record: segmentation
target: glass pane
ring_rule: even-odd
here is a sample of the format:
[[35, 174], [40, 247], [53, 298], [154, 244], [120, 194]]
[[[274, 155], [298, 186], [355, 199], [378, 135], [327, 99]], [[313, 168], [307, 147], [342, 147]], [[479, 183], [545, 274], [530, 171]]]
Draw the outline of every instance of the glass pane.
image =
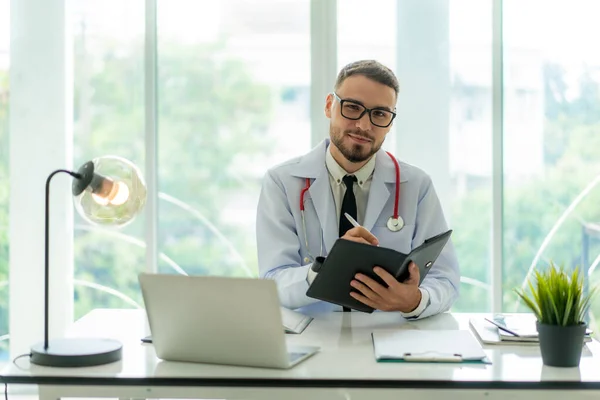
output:
[[[600, 33], [597, 16], [600, 12], [600, 2], [593, 0], [569, 0], [549, 2], [538, 0], [504, 1], [505, 64], [504, 92], [505, 102], [505, 150], [504, 271], [504, 308], [508, 311], [525, 309], [512, 290], [522, 285], [533, 267], [546, 267], [550, 261], [570, 269], [579, 266], [592, 282], [599, 281], [599, 274], [595, 272], [600, 253], [600, 189], [597, 185], [600, 179], [600, 54], [597, 50]], [[600, 315], [600, 299], [596, 299], [592, 308], [594, 315]], [[535, 29], [532, 29], [532, 15], [538, 15], [543, 9], [543, 18], [535, 18]]]
[[453, 307], [453, 311], [488, 311], [491, 307], [490, 267], [491, 253], [492, 157], [491, 48], [491, 1], [471, 0], [432, 1], [422, 2], [407, 0], [374, 0], [367, 6], [361, 1], [338, 2], [338, 68], [357, 59], [376, 59], [394, 70], [400, 82], [397, 117], [384, 145], [401, 159], [422, 169], [431, 176], [449, 225], [454, 231], [453, 236], [461, 271], [460, 297]]
[[10, 20], [9, 0], [0, 0], [0, 363], [8, 359], [8, 329], [9, 317], [8, 302], [9, 298], [8, 281], [9, 231], [8, 223], [9, 189], [9, 166], [8, 117], [9, 85], [8, 79], [9, 63], [9, 52]]
[[450, 20], [449, 29], [450, 47], [449, 58], [450, 62], [449, 147], [449, 175], [451, 182], [447, 199], [449, 206], [449, 222], [454, 230], [453, 237], [461, 269], [461, 295], [453, 311], [482, 312], [491, 310], [491, 271], [492, 161], [492, 71], [491, 66], [492, 44], [492, 31], [490, 22], [492, 18], [492, 1], [470, 0], [450, 0], [449, 5]]
[[[397, 20], [398, 0], [372, 0], [368, 4], [360, 0], [337, 1], [337, 13], [338, 71], [346, 65], [354, 61], [366, 59], [375, 59], [396, 72], [397, 54]], [[391, 129], [383, 146], [386, 150], [394, 152], [396, 147], [396, 123]]]
[[[74, 168], [78, 168], [88, 160], [104, 155], [116, 155], [129, 159], [144, 172], [144, 21], [145, 9], [143, 0], [77, 0], [74, 4]], [[137, 274], [145, 269], [144, 218], [143, 212], [133, 223], [120, 230], [92, 226], [76, 213], [75, 218], [75, 319], [95, 308], [130, 308], [142, 303], [137, 281]]]
[[255, 276], [258, 272], [256, 257], [255, 216], [262, 177], [266, 170], [277, 163], [308, 151], [310, 147], [309, 95], [310, 91], [310, 2], [306, 0], [277, 1], [273, 0], [201, 2], [194, 0], [170, 0], [158, 2], [159, 140], [159, 272], [171, 273], [204, 274], [235, 276]]
[[395, 70], [397, 59], [396, 47], [397, 43], [397, 15], [398, 9], [397, 0], [372, 0], [366, 4], [363, 0], [345, 0], [337, 2], [338, 31], [337, 35], [338, 45], [338, 66], [341, 67], [351, 62], [362, 59], [374, 59]]

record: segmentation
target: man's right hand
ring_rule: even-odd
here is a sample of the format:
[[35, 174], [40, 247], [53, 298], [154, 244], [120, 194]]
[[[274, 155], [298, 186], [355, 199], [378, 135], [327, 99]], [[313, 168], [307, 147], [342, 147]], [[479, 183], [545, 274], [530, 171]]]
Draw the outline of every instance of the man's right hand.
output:
[[379, 241], [373, 234], [363, 227], [359, 226], [360, 227], [354, 227], [346, 232], [342, 239], [350, 240], [356, 242], [379, 246]]

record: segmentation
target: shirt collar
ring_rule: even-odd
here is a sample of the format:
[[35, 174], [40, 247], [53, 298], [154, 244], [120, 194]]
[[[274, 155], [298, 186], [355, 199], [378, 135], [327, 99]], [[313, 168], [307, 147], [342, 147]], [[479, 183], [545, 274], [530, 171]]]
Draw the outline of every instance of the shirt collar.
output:
[[[331, 146], [328, 146], [326, 154], [326, 166], [328, 170], [330, 175], [334, 178], [336, 184], [340, 185], [344, 176], [348, 174], [337, 162], [333, 157], [331, 153]], [[357, 180], [357, 184], [362, 188], [365, 183], [366, 183], [373, 173], [375, 166], [376, 153], [374, 154], [368, 162], [362, 167], [352, 175], [356, 176]]]

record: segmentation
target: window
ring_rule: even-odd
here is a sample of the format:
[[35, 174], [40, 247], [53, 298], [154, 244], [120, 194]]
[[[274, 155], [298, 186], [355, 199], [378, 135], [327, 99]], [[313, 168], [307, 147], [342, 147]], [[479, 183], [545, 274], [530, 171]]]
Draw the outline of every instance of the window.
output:
[[262, 178], [267, 168], [310, 149], [309, 91], [310, 87], [310, 2], [306, 0], [279, 1], [275, 0], [202, 2], [191, 0], [171, 0], [158, 2], [158, 78], [159, 108], [158, 122], [159, 162], [159, 272], [231, 276], [256, 276], [258, 272], [255, 233], [255, 215]]
[[8, 223], [9, 189], [9, 153], [8, 130], [8, 113], [9, 91], [8, 81], [9, 61], [9, 41], [10, 29], [9, 20], [10, 12], [9, 8], [10, 4], [9, 0], [0, 0], [0, 363], [8, 358], [8, 343], [9, 321], [8, 302], [9, 298], [8, 283], [9, 231]]
[[[504, 259], [503, 272], [504, 310], [515, 311], [519, 303], [511, 288], [521, 286], [533, 266], [543, 266], [552, 261], [567, 268], [580, 267], [593, 283], [599, 282], [599, 274], [594, 272], [599, 261], [600, 247], [600, 207], [600, 189], [597, 185], [600, 175], [600, 122], [600, 58], [595, 50], [600, 29], [594, 16], [600, 14], [600, 3], [594, 0], [547, 2], [539, 0], [517, 1], [504, 1], [504, 38], [505, 60], [504, 93], [505, 100], [504, 141]], [[536, 18], [536, 29], [531, 29], [531, 16], [539, 14], [544, 9], [543, 18]], [[596, 316], [600, 310], [600, 302], [597, 298], [591, 309]], [[555, 21], [560, 21], [560, 29], [556, 27]]]
[[338, 46], [338, 70], [350, 62], [363, 59], [375, 59], [394, 70], [397, 62], [397, 38], [398, 0], [373, 0], [367, 4], [360, 0], [337, 1], [338, 15], [338, 32], [337, 36]]
[[[178, 0], [157, 3], [158, 55], [158, 78], [159, 272], [197, 274], [252, 276], [257, 274], [254, 223], [261, 179], [267, 168], [311, 148], [309, 110], [310, 71], [309, 2], [305, 0], [283, 2], [264, 0], [249, 5], [243, 1], [204, 3]], [[145, 7], [143, 1], [127, 2], [81, 0], [75, 3], [74, 48], [74, 115], [74, 163], [76, 167], [90, 159], [105, 154], [115, 154], [130, 159], [144, 170], [144, 29]], [[97, 307], [142, 307], [136, 275], [145, 269], [145, 217], [141, 214], [132, 225], [118, 231], [91, 226], [75, 215], [75, 318]]]
[[[305, 0], [272, 0], [201, 2], [194, 0], [157, 0], [158, 125], [158, 272], [253, 277], [256, 273], [255, 212], [262, 177], [268, 167], [309, 150], [327, 131], [313, 133], [310, 101], [327, 83], [310, 72], [335, 70], [356, 59], [374, 58], [394, 69], [401, 83], [397, 118], [384, 146], [405, 161], [424, 169], [432, 178], [451, 228], [462, 272], [461, 296], [453, 311], [490, 311], [492, 294], [503, 296], [503, 311], [523, 310], [512, 290], [522, 284], [532, 267], [552, 261], [570, 267], [581, 266], [590, 283], [599, 282], [600, 246], [600, 122], [600, 56], [594, 51], [600, 30], [594, 18], [600, 11], [597, 0], [566, 0], [553, 2], [504, 0], [503, 16], [503, 61], [504, 121], [494, 120], [492, 61], [492, 0], [411, 1], [407, 0], [337, 1], [337, 12], [311, 13], [310, 8], [324, 3]], [[145, 169], [145, 0], [77, 0], [69, 4], [74, 14], [74, 168], [94, 157], [109, 154], [124, 156]], [[75, 215], [75, 318], [97, 307], [142, 307], [136, 275], [145, 269], [145, 214], [121, 231], [93, 227]], [[0, 0], [0, 359], [6, 357], [8, 325], [8, 92], [9, 0]], [[503, 208], [503, 265], [494, 265], [499, 248], [492, 234], [492, 209]], [[330, 26], [337, 26], [337, 43], [319, 20], [311, 31], [311, 14], [332, 19]], [[503, 196], [493, 197], [492, 177], [503, 177]], [[493, 155], [503, 152], [504, 170], [494, 170]], [[491, 272], [502, 272], [502, 287], [491, 286]], [[503, 137], [493, 137], [492, 128], [503, 121]], [[336, 65], [322, 53], [331, 46], [337, 57]], [[503, 149], [492, 149], [493, 140], [503, 139]], [[600, 303], [598, 298], [591, 309], [598, 316]], [[15, 159], [26, 159], [26, 154], [10, 154]], [[13, 300], [13, 315], [22, 314]], [[311, 37], [311, 32], [320, 32], [328, 37]], [[327, 44], [317, 51], [311, 43]]]
[[[447, 217], [453, 231], [453, 237], [461, 270], [461, 287], [460, 298], [455, 304], [453, 311], [474, 312], [490, 311], [492, 307], [490, 294], [491, 288], [492, 172], [492, 74], [491, 65], [492, 43], [492, 2], [477, 0], [453, 0], [448, 2], [449, 24], [448, 31], [449, 53], [446, 57], [443, 50], [438, 50], [445, 58], [440, 60], [441, 65], [448, 63], [449, 82], [447, 91], [448, 117], [447, 139], [440, 147], [447, 152], [445, 164], [437, 166], [437, 176], [433, 174], [434, 183], [441, 185], [438, 191], [442, 200], [447, 206]], [[436, 93], [435, 85], [429, 85], [431, 95]]]
[[366, 7], [362, 1], [338, 1], [338, 68], [357, 59], [376, 59], [394, 70], [400, 82], [397, 116], [393, 128], [388, 135], [385, 146], [404, 161], [416, 165], [431, 175], [450, 227], [454, 229], [453, 238], [461, 268], [461, 295], [454, 307], [454, 311], [487, 311], [491, 308], [490, 297], [492, 188], [491, 183], [492, 169], [491, 36], [491, 1], [471, 0], [454, 0], [447, 2], [419, 2], [408, 0], [375, 0]]
[[[73, 4], [74, 10], [74, 169], [93, 158], [109, 154], [127, 158], [144, 171], [144, 0], [123, 1], [113, 0], [79, 0]], [[142, 304], [137, 281], [137, 274], [145, 269], [144, 214], [140, 214], [133, 223], [120, 230], [92, 226], [75, 213], [74, 248], [75, 265], [74, 300], [76, 319], [95, 308], [126, 308], [135, 307]]]

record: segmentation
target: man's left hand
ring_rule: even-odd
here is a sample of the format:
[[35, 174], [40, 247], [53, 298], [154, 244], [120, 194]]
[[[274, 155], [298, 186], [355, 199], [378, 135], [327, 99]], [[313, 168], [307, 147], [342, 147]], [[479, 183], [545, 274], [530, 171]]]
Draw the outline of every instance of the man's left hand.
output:
[[419, 288], [420, 274], [417, 266], [413, 261], [409, 266], [409, 278], [404, 282], [398, 282], [396, 278], [380, 267], [375, 267], [374, 272], [386, 283], [388, 287], [382, 285], [365, 275], [358, 273], [350, 284], [357, 292], [351, 291], [351, 296], [366, 305], [378, 310], [387, 311], [397, 311], [408, 313], [416, 309], [419, 305], [421, 301], [421, 292]]

